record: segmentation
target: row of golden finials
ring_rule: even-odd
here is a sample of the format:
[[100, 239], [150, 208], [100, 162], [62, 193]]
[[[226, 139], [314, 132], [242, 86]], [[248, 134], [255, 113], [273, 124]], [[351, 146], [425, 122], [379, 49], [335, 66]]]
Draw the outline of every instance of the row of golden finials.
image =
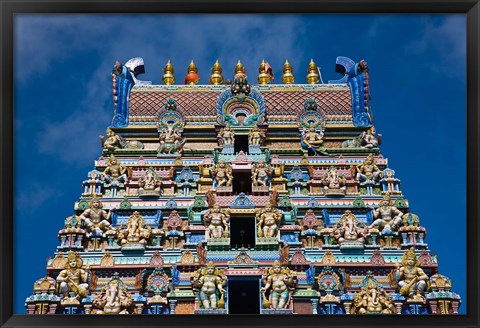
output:
[[[257, 78], [259, 84], [264, 85], [269, 84], [274, 78], [273, 70], [269, 64], [263, 59], [258, 70], [259, 74]], [[215, 85], [230, 84], [232, 81], [224, 81], [222, 74], [223, 70], [218, 60], [217, 59], [211, 70], [212, 73], [209, 79], [210, 84]], [[322, 84], [323, 82], [321, 78], [320, 70], [313, 60], [312, 58], [308, 66], [306, 80], [308, 84], [316, 84], [320, 81]], [[187, 74], [184, 79], [184, 85], [197, 85], [201, 77], [198, 74], [198, 69], [193, 61], [193, 59], [187, 69]], [[171, 85], [175, 83], [174, 69], [169, 59], [164, 69], [163, 82], [167, 85]], [[295, 79], [293, 72], [293, 68], [286, 59], [283, 69], [282, 81], [286, 84], [293, 84]], [[245, 68], [239, 59], [234, 71], [234, 78], [241, 77], [246, 77]]]

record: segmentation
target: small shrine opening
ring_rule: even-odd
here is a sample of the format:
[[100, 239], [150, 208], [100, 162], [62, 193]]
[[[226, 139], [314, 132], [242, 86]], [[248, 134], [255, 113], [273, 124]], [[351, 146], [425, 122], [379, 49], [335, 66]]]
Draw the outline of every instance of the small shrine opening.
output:
[[229, 277], [228, 282], [228, 302], [229, 314], [260, 314], [260, 295], [259, 291], [261, 287], [258, 277], [243, 277], [239, 278], [233, 277]]
[[230, 218], [230, 247], [237, 249], [244, 247], [248, 249], [255, 246], [255, 217], [234, 217], [234, 216]]
[[243, 192], [247, 195], [251, 195], [252, 193], [252, 175], [250, 171], [243, 172], [235, 171], [237, 172], [233, 172], [234, 179], [233, 180], [233, 194], [237, 195]]
[[243, 151], [244, 153], [248, 153], [248, 148], [249, 150], [248, 143], [248, 136], [246, 135], [235, 135], [234, 148], [234, 152], [237, 153], [240, 151]]

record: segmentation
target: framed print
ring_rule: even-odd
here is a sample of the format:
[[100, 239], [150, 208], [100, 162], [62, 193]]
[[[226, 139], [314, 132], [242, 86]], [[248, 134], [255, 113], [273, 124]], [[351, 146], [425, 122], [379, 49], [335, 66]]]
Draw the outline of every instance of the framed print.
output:
[[388, 325], [394, 317], [406, 325], [478, 325], [478, 221], [478, 57], [479, 4], [475, 1], [410, 3], [244, 2], [129, 3], [27, 3], [2, 1], [2, 238], [2, 326], [12, 327], [42, 324], [51, 326], [223, 325], [304, 325]]

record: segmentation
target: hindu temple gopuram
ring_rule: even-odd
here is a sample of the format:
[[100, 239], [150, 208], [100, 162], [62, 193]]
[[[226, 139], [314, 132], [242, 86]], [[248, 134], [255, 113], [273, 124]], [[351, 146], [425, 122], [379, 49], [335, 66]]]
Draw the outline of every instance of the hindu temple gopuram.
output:
[[226, 72], [218, 61], [214, 63], [208, 85], [199, 85], [198, 69], [192, 60], [177, 84], [173, 64], [169, 60], [163, 70], [162, 85], [137, 79], [144, 70], [143, 58], [134, 58], [123, 64], [117, 60], [112, 71], [112, 84], [114, 111], [112, 122], [98, 142], [98, 157], [79, 188], [80, 194], [71, 212], [58, 217], [58, 246], [47, 264], [47, 275], [33, 283], [33, 294], [25, 300], [28, 314], [140, 314], [163, 315], [186, 314], [365, 314], [457, 314], [462, 300], [452, 289], [452, 281], [439, 273], [437, 257], [431, 254], [426, 242], [427, 230], [417, 215], [411, 212], [401, 189], [401, 179], [380, 152], [382, 137], [375, 128], [370, 104], [368, 67], [364, 59], [356, 63], [347, 57], [337, 57], [335, 69], [343, 78], [324, 83], [315, 62], [311, 60], [306, 70], [296, 76], [289, 62], [285, 61], [280, 83], [273, 83], [273, 70], [265, 60], [260, 63], [257, 73], [247, 71], [240, 61]]

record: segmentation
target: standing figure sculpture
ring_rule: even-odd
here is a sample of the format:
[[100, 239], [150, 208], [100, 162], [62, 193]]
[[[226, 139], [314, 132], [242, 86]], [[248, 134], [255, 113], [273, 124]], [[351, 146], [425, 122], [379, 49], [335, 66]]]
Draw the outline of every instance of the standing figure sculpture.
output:
[[216, 183], [216, 187], [231, 186], [232, 184], [233, 178], [232, 169], [231, 165], [226, 163], [225, 161], [221, 160], [211, 171], [211, 175], [212, 175]]
[[375, 160], [372, 154], [369, 154], [363, 162], [363, 163], [357, 166], [357, 178], [360, 182], [371, 181], [376, 184], [383, 176], [383, 174], [375, 163]]
[[108, 212], [103, 209], [103, 205], [98, 196], [94, 195], [89, 203], [89, 208], [84, 211], [79, 217], [80, 220], [84, 220], [86, 227], [86, 229], [89, 234], [93, 233], [102, 234], [102, 235], [106, 232], [114, 229], [111, 225], [110, 220], [112, 213], [117, 209], [113, 208]]
[[133, 299], [127, 289], [126, 285], [119, 279], [118, 275], [114, 275], [112, 279], [106, 286], [102, 288], [100, 292], [93, 300], [93, 314], [129, 314], [133, 311], [132, 307], [133, 303]]
[[181, 152], [183, 146], [186, 142], [186, 138], [182, 138], [180, 131], [176, 128], [172, 122], [168, 122], [166, 126], [161, 131], [159, 137], [160, 145], [157, 151], [160, 154], [172, 154]]
[[219, 138], [220, 146], [231, 145], [233, 145], [235, 141], [235, 134], [230, 125], [231, 124], [228, 124], [225, 126], [226, 127], [221, 129], [218, 136]]
[[[264, 308], [280, 309], [284, 309], [288, 307], [291, 295], [295, 287], [296, 281], [296, 277], [295, 272], [290, 271], [290, 269], [281, 266], [280, 262], [276, 260], [271, 268], [265, 269], [262, 279], [264, 286], [261, 290], [263, 298], [263, 304]], [[269, 289], [272, 289], [267, 300], [266, 294]]]
[[135, 211], [132, 216], [130, 216], [127, 222], [120, 225], [118, 229], [118, 241], [121, 246], [128, 243], [140, 243], [145, 245], [150, 237], [152, 230], [150, 226], [146, 223], [143, 218], [138, 211]]
[[262, 160], [260, 160], [257, 164], [253, 164], [252, 167], [252, 181], [254, 186], [258, 186], [269, 187], [269, 183], [270, 183], [273, 172], [273, 170], [271, 166], [267, 164]]
[[345, 243], [346, 242], [350, 243], [363, 244], [365, 243], [365, 239], [368, 235], [368, 229], [363, 223], [358, 221], [354, 214], [349, 210], [345, 211], [345, 212], [337, 223], [335, 230], [333, 232], [334, 237], [336, 238], [339, 244]]
[[63, 295], [64, 298], [66, 298], [73, 293], [78, 301], [88, 296], [88, 272], [82, 268], [83, 262], [80, 256], [73, 251], [69, 251], [67, 261], [64, 268], [59, 274], [57, 278], [57, 293]]
[[380, 203], [380, 206], [376, 209], [374, 211], [373, 215], [375, 220], [373, 222], [370, 226], [370, 228], [374, 228], [379, 230], [380, 232], [385, 229], [387, 230], [396, 231], [399, 227], [402, 221], [402, 217], [403, 213], [391, 204], [391, 200], [390, 196], [387, 192]]
[[101, 140], [101, 144], [105, 151], [113, 152], [114, 150], [124, 148], [125, 142], [119, 135], [115, 134], [115, 132], [109, 128], [107, 128], [106, 131], [106, 140], [104, 136], [99, 136], [100, 140]]
[[350, 314], [395, 314], [395, 307], [391, 298], [384, 289], [379, 287], [372, 279], [368, 279], [365, 287], [362, 287], [360, 291], [354, 294], [354, 301], [351, 310]]
[[222, 210], [219, 204], [215, 203], [212, 209], [210, 209], [205, 213], [204, 218], [204, 222], [207, 229], [207, 234], [206, 238], [225, 238], [229, 236], [229, 222], [230, 216], [228, 210]]
[[223, 271], [215, 267], [214, 263], [210, 261], [207, 266], [196, 271], [191, 276], [192, 286], [198, 289], [198, 296], [204, 310], [205, 309], [223, 309], [225, 306], [225, 296], [226, 290], [222, 287], [226, 287], [227, 280]]
[[249, 145], [252, 145], [259, 146], [262, 144], [265, 137], [265, 133], [256, 126], [254, 126], [248, 135], [248, 139]]
[[424, 301], [424, 294], [427, 288], [428, 277], [425, 273], [419, 266], [419, 262], [417, 258], [415, 253], [415, 249], [413, 247], [408, 250], [406, 250], [402, 258], [401, 265], [397, 272], [398, 284], [400, 294], [410, 300]]
[[259, 211], [256, 215], [257, 225], [257, 236], [260, 237], [272, 238], [277, 237], [282, 217], [282, 212], [279, 210], [273, 207], [271, 203], [268, 203], [263, 210]]

